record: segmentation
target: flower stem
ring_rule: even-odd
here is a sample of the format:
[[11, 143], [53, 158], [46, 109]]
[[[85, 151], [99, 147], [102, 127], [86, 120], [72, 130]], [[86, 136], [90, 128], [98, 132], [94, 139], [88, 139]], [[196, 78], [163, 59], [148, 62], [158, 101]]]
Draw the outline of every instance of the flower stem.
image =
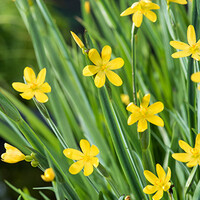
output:
[[131, 41], [132, 57], [132, 79], [133, 83], [132, 81], [133, 87], [133, 100], [136, 105], [137, 105], [137, 89], [136, 74], [136, 36], [138, 29], [139, 28], [135, 27], [134, 22], [132, 26]]

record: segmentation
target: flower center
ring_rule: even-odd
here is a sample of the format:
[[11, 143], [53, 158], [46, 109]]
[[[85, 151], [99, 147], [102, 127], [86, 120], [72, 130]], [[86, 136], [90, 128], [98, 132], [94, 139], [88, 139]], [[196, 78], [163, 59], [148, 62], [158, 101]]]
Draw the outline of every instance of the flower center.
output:
[[160, 186], [162, 187], [163, 183], [162, 180], [158, 179], [157, 181], [156, 179], [155, 185]]
[[199, 150], [197, 148], [193, 148], [190, 150], [191, 152], [194, 156], [198, 156], [199, 154]]
[[37, 84], [34, 83], [30, 83], [30, 88], [34, 90], [37, 88]]
[[86, 154], [84, 158], [85, 162], [87, 162], [91, 160], [91, 157], [87, 155]]
[[102, 68], [100, 69], [105, 70], [106, 69], [106, 65], [104, 65], [100, 67]]
[[193, 54], [197, 52], [198, 50], [199, 52], [199, 47], [196, 43], [194, 44], [190, 47], [190, 48]]
[[147, 108], [142, 108], [144, 107], [140, 108], [140, 113], [144, 116], [145, 116], [147, 112]]

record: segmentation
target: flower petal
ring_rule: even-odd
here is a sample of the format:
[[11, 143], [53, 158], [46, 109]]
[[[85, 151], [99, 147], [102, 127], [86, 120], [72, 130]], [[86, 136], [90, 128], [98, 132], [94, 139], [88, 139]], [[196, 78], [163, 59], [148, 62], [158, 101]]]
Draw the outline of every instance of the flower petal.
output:
[[75, 149], [69, 148], [64, 150], [63, 151], [64, 155], [68, 158], [74, 160], [79, 160], [83, 159], [84, 155], [81, 151]]
[[19, 95], [21, 96], [21, 97], [27, 100], [29, 100], [33, 98], [34, 94], [35, 93], [31, 90], [27, 90], [27, 91]]
[[158, 190], [154, 196], [153, 197], [152, 196], [153, 200], [160, 200], [163, 196], [163, 190]]
[[165, 185], [166, 184], [170, 181], [171, 177], [171, 170], [168, 166], [168, 171], [165, 179], [163, 184]]
[[148, 12], [144, 12], [146, 13], [144, 14], [150, 21], [155, 22], [156, 22], [157, 18], [157, 17], [155, 13], [151, 11], [146, 11]]
[[106, 75], [109, 80], [113, 85], [117, 86], [121, 86], [123, 82], [122, 83], [122, 79], [114, 72], [109, 70], [107, 72], [106, 70]]
[[187, 4], [187, 1], [185, 0], [170, 0], [170, 2], [172, 2], [184, 5], [185, 4]]
[[80, 160], [74, 163], [70, 166], [69, 171], [71, 174], [76, 174], [80, 172], [83, 168], [85, 163], [83, 160]]
[[150, 94], [146, 94], [142, 99], [142, 101], [140, 105], [140, 107], [145, 108], [147, 108], [149, 104], [150, 100]]
[[147, 121], [144, 119], [140, 119], [138, 123], [137, 130], [139, 132], [144, 132], [147, 128]]
[[90, 149], [90, 144], [87, 140], [83, 139], [81, 139], [80, 142], [80, 147], [82, 151], [85, 155], [89, 153]]
[[46, 82], [40, 86], [40, 90], [45, 93], [47, 93], [51, 92], [51, 88], [49, 84]]
[[156, 171], [159, 179], [164, 181], [166, 174], [164, 170], [160, 164], [156, 164]]
[[14, 82], [13, 84], [12, 82], [12, 86], [16, 91], [20, 92], [24, 92], [29, 89], [29, 86], [23, 83], [18, 82]]
[[169, 183], [165, 184], [163, 189], [165, 190], [163, 191], [168, 191], [170, 189], [171, 183], [172, 182], [167, 182]]
[[190, 46], [188, 44], [178, 41], [171, 41], [170, 44], [173, 48], [181, 50], [185, 50], [189, 48]]
[[134, 124], [136, 122], [141, 119], [142, 115], [138, 112], [135, 113], [130, 115], [128, 119], [127, 124], [130, 125]]
[[196, 42], [196, 35], [195, 30], [193, 26], [194, 25], [189, 25], [187, 31], [187, 39], [190, 46], [194, 45]]
[[164, 108], [164, 104], [161, 102], [157, 102], [151, 105], [147, 108], [148, 112], [148, 114], [153, 115], [161, 112], [161, 110], [162, 112]]
[[188, 151], [189, 153], [192, 148], [191, 146], [182, 140], [179, 140], [179, 145], [184, 151], [188, 153]]
[[126, 108], [126, 110], [127, 110], [133, 113], [135, 112], [139, 112], [140, 108], [134, 104], [133, 103], [132, 101]]
[[136, 2], [132, 4], [132, 6], [127, 9], [120, 14], [120, 16], [125, 16], [130, 15], [137, 11], [139, 7], [139, 2]]
[[198, 165], [198, 158], [193, 158], [186, 164], [188, 168], [189, 167], [193, 167], [197, 165]]
[[97, 50], [95, 49], [91, 49], [88, 54], [89, 58], [95, 65], [100, 66], [102, 65], [102, 60]]
[[145, 7], [146, 9], [155, 10], [160, 9], [160, 6], [154, 3], [150, 2], [148, 3], [146, 3]]
[[191, 57], [196, 60], [199, 61], [200, 61], [200, 55], [197, 53], [194, 54], [193, 53]]
[[90, 162], [86, 162], [84, 166], [84, 175], [87, 176], [91, 175], [93, 172], [93, 166]]
[[105, 73], [103, 71], [99, 71], [95, 77], [94, 81], [96, 86], [96, 87], [101, 88], [105, 83]]
[[200, 81], [200, 72], [198, 72], [191, 75], [191, 79], [194, 83], [195, 82], [199, 83]]
[[191, 51], [189, 50], [182, 50], [184, 51], [180, 51], [172, 54], [171, 56], [174, 58], [179, 58], [186, 57], [191, 55]]
[[103, 47], [101, 54], [102, 62], [103, 60], [103, 65], [107, 64], [109, 61], [111, 57], [112, 51], [111, 47], [107, 45]]
[[155, 182], [159, 180], [153, 173], [147, 170], [144, 170], [144, 175], [147, 180], [152, 184], [153, 184], [154, 186]]
[[195, 142], [195, 148], [200, 149], [200, 134], [197, 134]]
[[38, 102], [42, 103], [46, 103], [48, 100], [48, 96], [41, 91], [40, 90], [36, 90], [35, 92], [35, 96]]
[[143, 190], [144, 193], [148, 194], [152, 194], [156, 192], [157, 190], [157, 188], [156, 187], [151, 185], [147, 185]]
[[132, 20], [134, 23], [136, 27], [140, 27], [142, 23], [143, 17], [143, 13], [142, 15], [141, 11], [137, 11], [137, 12], [133, 14]]
[[99, 159], [96, 157], [92, 157], [90, 161], [95, 168], [97, 168], [99, 164]]
[[84, 76], [91, 76], [97, 73], [100, 69], [100, 67], [93, 65], [87, 65], [83, 70], [82, 72]]
[[173, 153], [172, 156], [175, 160], [177, 160], [181, 162], [187, 162], [191, 160], [192, 156], [191, 154], [185, 153]]
[[107, 69], [111, 70], [118, 69], [122, 67], [123, 67], [124, 63], [124, 60], [121, 58], [116, 58], [112, 60], [107, 64]]
[[31, 69], [33, 68], [27, 67], [24, 69], [24, 77], [27, 83], [34, 83], [36, 81], [36, 77], [34, 71]]
[[89, 156], [93, 157], [99, 154], [99, 149], [94, 145], [92, 145], [90, 149]]
[[43, 84], [45, 80], [46, 74], [46, 68], [43, 68], [39, 73], [37, 77], [37, 80], [36, 81], [38, 86]]
[[148, 116], [147, 115], [146, 120], [155, 125], [159, 126], [164, 127], [164, 121], [161, 119], [163, 118], [159, 118], [161, 117], [154, 115], [150, 115], [152, 116]]

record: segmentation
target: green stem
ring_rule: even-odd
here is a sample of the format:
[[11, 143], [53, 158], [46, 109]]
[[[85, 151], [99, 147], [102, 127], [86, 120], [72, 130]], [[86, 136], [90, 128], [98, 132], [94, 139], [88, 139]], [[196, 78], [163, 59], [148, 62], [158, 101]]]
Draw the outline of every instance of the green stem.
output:
[[132, 81], [133, 87], [133, 100], [136, 105], [137, 105], [137, 87], [136, 83], [137, 85], [136, 78], [136, 36], [138, 29], [139, 28], [135, 27], [134, 22], [132, 26], [131, 40], [132, 56], [132, 79], [133, 83]]

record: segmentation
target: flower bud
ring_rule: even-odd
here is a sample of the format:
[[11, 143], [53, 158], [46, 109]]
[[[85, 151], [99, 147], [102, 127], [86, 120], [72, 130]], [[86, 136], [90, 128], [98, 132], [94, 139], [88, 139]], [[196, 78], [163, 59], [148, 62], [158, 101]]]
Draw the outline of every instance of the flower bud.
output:
[[45, 170], [44, 175], [41, 175], [41, 177], [44, 181], [49, 182], [53, 181], [55, 177], [55, 174], [52, 168], [49, 168]]

